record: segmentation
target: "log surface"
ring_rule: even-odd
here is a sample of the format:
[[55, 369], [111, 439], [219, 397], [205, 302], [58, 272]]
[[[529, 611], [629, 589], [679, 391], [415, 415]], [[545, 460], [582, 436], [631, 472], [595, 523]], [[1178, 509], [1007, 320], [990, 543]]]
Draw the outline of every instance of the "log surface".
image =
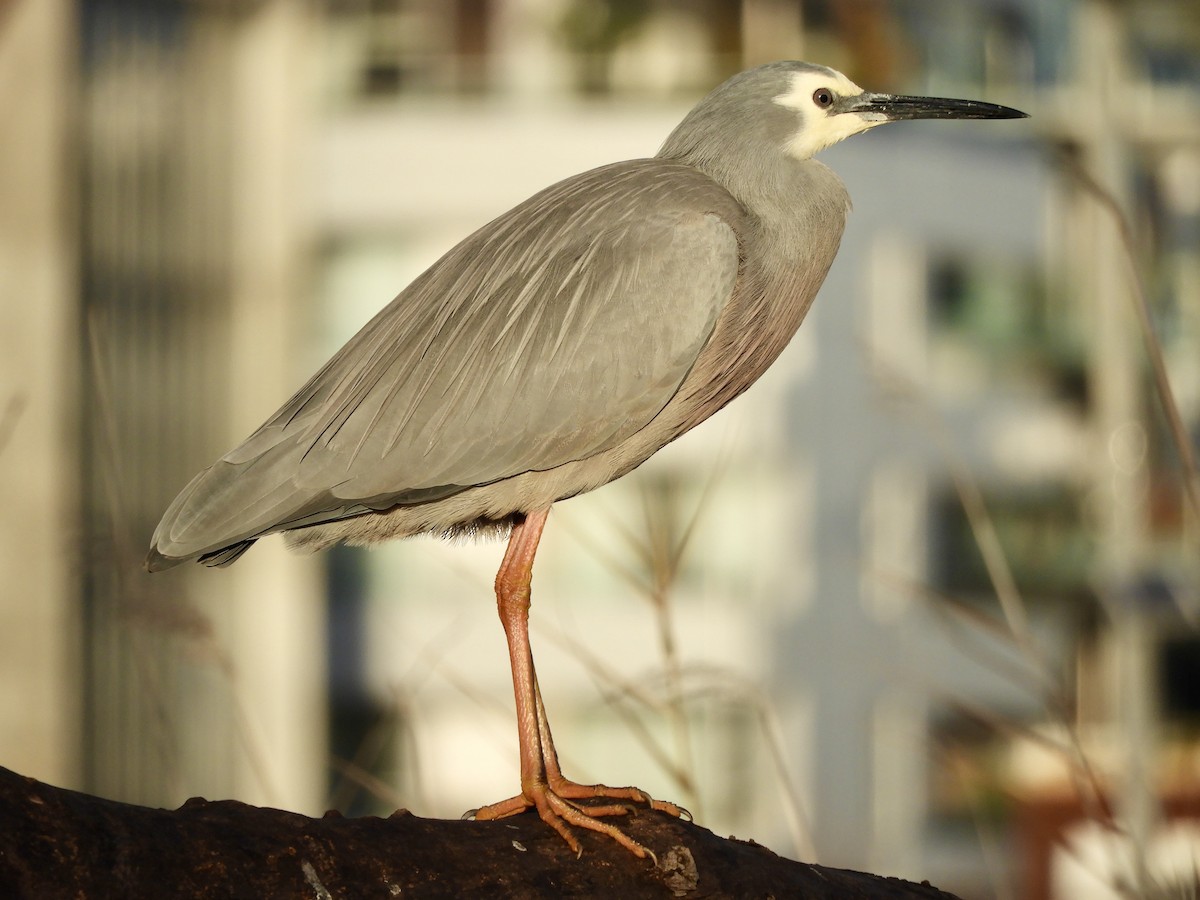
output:
[[333, 812], [320, 819], [231, 801], [190, 800], [177, 810], [150, 809], [53, 787], [0, 768], [0, 897], [11, 898], [241, 898], [441, 898], [481, 896], [492, 898], [589, 897], [704, 898], [888, 898], [956, 900], [953, 896], [926, 885], [787, 860], [752, 842], [721, 838], [699, 826], [644, 809], [624, 818], [622, 828], [657, 854], [658, 864], [636, 858], [603, 836], [576, 832], [585, 850], [579, 859], [532, 812], [498, 822], [423, 819], [402, 811], [388, 818], [344, 818]]

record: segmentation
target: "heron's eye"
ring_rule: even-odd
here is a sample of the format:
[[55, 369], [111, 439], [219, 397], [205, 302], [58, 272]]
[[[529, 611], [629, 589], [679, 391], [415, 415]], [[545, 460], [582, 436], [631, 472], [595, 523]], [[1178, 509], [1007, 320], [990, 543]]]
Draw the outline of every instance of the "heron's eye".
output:
[[817, 89], [813, 95], [813, 101], [818, 107], [827, 108], [833, 104], [834, 100], [834, 94], [830, 89], [822, 87]]

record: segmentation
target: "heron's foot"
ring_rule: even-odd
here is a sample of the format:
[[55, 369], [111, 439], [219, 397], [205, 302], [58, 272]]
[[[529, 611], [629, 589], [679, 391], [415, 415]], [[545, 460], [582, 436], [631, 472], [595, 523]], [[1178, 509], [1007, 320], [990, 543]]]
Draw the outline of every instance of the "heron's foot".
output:
[[571, 781], [561, 776], [556, 777], [552, 775], [549, 779], [550, 789], [561, 797], [571, 800], [586, 800], [598, 798], [613, 800], [621, 800], [645, 805], [650, 808], [690, 822], [694, 819], [688, 810], [668, 801], [655, 800], [647, 792], [635, 787], [611, 787], [599, 784], [586, 785]]
[[583, 852], [569, 825], [606, 835], [641, 859], [649, 857], [657, 863], [654, 853], [613, 825], [600, 821], [602, 817], [628, 814], [630, 808], [625, 804], [590, 805], [584, 806], [574, 803], [573, 799], [595, 798], [632, 800], [636, 802], [651, 802], [648, 796], [634, 788], [607, 788], [601, 785], [580, 785], [562, 779], [557, 781], [554, 789], [544, 783], [530, 785], [519, 795], [475, 810], [470, 817], [480, 821], [496, 820], [520, 813], [531, 807], [536, 808], [542, 820], [552, 827], [578, 856]]

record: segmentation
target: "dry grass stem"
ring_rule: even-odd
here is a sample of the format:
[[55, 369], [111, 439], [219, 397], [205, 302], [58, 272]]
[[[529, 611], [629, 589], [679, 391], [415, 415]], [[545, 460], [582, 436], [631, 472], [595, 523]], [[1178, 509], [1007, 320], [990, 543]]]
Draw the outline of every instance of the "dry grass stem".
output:
[[[385, 782], [373, 775], [370, 771], [356, 763], [332, 757], [329, 765], [347, 781], [357, 786], [394, 809], [398, 810], [406, 808], [404, 799]], [[339, 808], [337, 804], [331, 803], [331, 808]]]
[[686, 699], [692, 703], [708, 698], [749, 707], [753, 712], [766, 745], [771, 764], [771, 772], [776, 781], [777, 794], [797, 858], [818, 862], [817, 851], [812, 839], [812, 830], [800, 798], [800, 792], [790, 774], [787, 763], [786, 745], [779, 719], [769, 698], [755, 683], [721, 667], [700, 665], [685, 667], [683, 674], [688, 686]]
[[26, 407], [28, 400], [24, 394], [17, 393], [10, 396], [2, 414], [0, 412], [0, 453], [4, 450], [13, 436], [20, 418]]
[[[910, 379], [876, 358], [876, 365], [888, 374], [887, 383], [895, 397], [905, 400], [913, 406], [940, 448], [948, 468], [996, 597], [1015, 646], [1045, 687], [1043, 700], [1048, 712], [1062, 724], [1068, 739], [1065, 749], [1071, 764], [1068, 768], [1086, 815], [1107, 827], [1116, 827], [1104, 803], [1101, 782], [1082, 745], [1070, 706], [1051, 673], [1051, 667], [1035, 641], [1029, 623], [1026, 604], [1017, 587], [995, 527], [978, 486], [963, 458], [957, 451], [946, 423]], [[1001, 724], [997, 717], [987, 715], [981, 720], [994, 726]]]
[[945, 747], [935, 742], [934, 749], [941, 757], [942, 764], [950, 768], [968, 798], [967, 806], [980, 846], [988, 881], [995, 900], [1018, 900], [1015, 889], [1006, 873], [1004, 861], [1006, 851], [996, 829], [987, 815], [984, 806], [968, 788], [971, 782], [965, 761], [955, 754], [947, 753]]
[[639, 711], [665, 718], [669, 703], [656, 697], [646, 686], [651, 681], [649, 677], [627, 677], [608, 664], [584, 643], [561, 631], [541, 629], [547, 638], [567, 650], [593, 681], [604, 702], [633, 732], [647, 753], [688, 798], [683, 805], [694, 804], [695, 781], [691, 772], [683, 770], [640, 719]]
[[[117, 585], [117, 611], [125, 625], [147, 626], [188, 642], [222, 674], [232, 702], [234, 729], [252, 773], [266, 797], [278, 803], [282, 795], [270, 775], [269, 754], [249, 712], [233, 662], [220, 643], [210, 620], [196, 609], [181, 601], [168, 605], [129, 584], [128, 564], [139, 557], [127, 532], [126, 524], [129, 520], [124, 499], [127, 494], [116, 462], [120, 457], [113, 401], [96, 314], [93, 310], [86, 321], [89, 358], [97, 417], [102, 424], [100, 446], [102, 480], [108, 499], [109, 522], [116, 559], [113, 575]], [[159, 668], [139, 640], [131, 640], [129, 644], [135, 665], [141, 676], [139, 681], [155, 713], [156, 729], [163, 761], [170, 763], [174, 759], [172, 734], [175, 704], [169, 702]], [[177, 767], [169, 764], [164, 766], [169, 778], [179, 781]], [[132, 638], [140, 629], [132, 626], [129, 633]], [[169, 790], [178, 793], [180, 785], [175, 783]]]
[[[945, 629], [945, 634], [960, 647], [965, 647], [964, 641], [973, 633], [981, 632], [1019, 650], [1006, 620], [977, 605], [913, 580], [902, 574], [878, 571], [871, 574], [879, 581], [920, 601], [934, 616], [935, 621]], [[1025, 666], [1019, 667], [984, 644], [972, 643], [968, 657], [1004, 678], [1029, 688], [1041, 695], [1062, 696], [1062, 686], [1058, 680], [1050, 677], [1047, 668], [1030, 664], [1028, 657], [1020, 655]]]
[[1113, 193], [1100, 183], [1073, 155], [1063, 153], [1064, 166], [1113, 218], [1125, 255], [1130, 283], [1130, 297], [1139, 325], [1147, 356], [1152, 368], [1157, 396], [1160, 402], [1183, 470], [1182, 477], [1184, 489], [1195, 521], [1200, 523], [1200, 476], [1194, 446], [1183, 422], [1168, 374], [1161, 343], [1155, 328], [1143, 279], [1137, 265], [1136, 243], [1128, 219]]
[[[392, 734], [399, 732], [405, 735], [411, 734], [403, 714], [408, 708], [405, 698], [397, 691], [394, 700], [366, 732], [354, 751], [353, 758], [348, 760], [334, 755], [330, 756], [329, 764], [331, 769], [343, 776], [340, 782], [332, 784], [326, 803], [327, 808], [343, 810], [350, 806], [358, 790], [363, 789], [388, 805], [397, 795], [389, 786], [382, 792], [375, 790], [374, 786], [351, 774], [351, 770], [369, 775], [372, 765], [380, 760]], [[371, 775], [372, 783], [383, 784], [380, 780]], [[417, 763], [414, 755], [412, 764], [416, 767]]]

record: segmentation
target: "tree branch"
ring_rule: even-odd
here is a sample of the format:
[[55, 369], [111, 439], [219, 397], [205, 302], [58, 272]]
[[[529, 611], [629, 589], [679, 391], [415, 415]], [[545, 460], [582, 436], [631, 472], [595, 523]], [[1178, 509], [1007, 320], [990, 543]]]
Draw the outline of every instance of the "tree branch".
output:
[[462, 897], [519, 898], [601, 896], [687, 898], [792, 896], [815, 900], [858, 898], [956, 899], [927, 885], [789, 861], [754, 843], [717, 837], [704, 828], [642, 809], [622, 822], [631, 836], [658, 853], [658, 864], [638, 859], [602, 836], [579, 832], [585, 852], [577, 859], [554, 832], [529, 813], [498, 822], [425, 820], [402, 811], [388, 818], [344, 818], [333, 812], [320, 819], [231, 801], [190, 800], [177, 810], [149, 809], [57, 788], [0, 768], [0, 896], [18, 898], [199, 898], [230, 897], [315, 898]]

